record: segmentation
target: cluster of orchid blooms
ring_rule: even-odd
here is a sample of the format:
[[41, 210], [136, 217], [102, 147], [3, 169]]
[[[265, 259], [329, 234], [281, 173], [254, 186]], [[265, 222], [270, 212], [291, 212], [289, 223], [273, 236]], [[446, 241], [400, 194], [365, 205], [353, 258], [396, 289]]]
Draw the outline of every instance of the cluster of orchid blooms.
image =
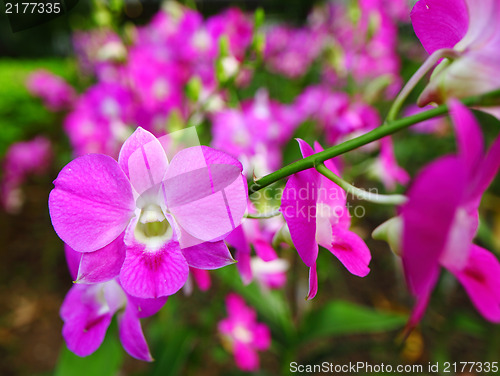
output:
[[[264, 27], [236, 8], [204, 20], [198, 12], [170, 3], [148, 25], [136, 28], [128, 45], [112, 31], [102, 29], [75, 35], [75, 48], [83, 72], [95, 76], [98, 82], [79, 95], [60, 78], [43, 71], [33, 75], [27, 85], [53, 111], [68, 111], [63, 124], [76, 158], [60, 171], [48, 200], [53, 227], [65, 244], [66, 256], [74, 284], [62, 305], [63, 335], [70, 350], [83, 357], [99, 348], [113, 315], [117, 313], [121, 343], [129, 354], [141, 360], [152, 360], [139, 319], [153, 315], [183, 286], [190, 290], [193, 278], [203, 290], [210, 286], [209, 270], [236, 264], [245, 285], [255, 279], [265, 288], [282, 288], [286, 282], [287, 263], [274, 249], [293, 246], [309, 270], [309, 300], [319, 292], [316, 265], [319, 246], [331, 252], [351, 274], [362, 277], [369, 273], [370, 251], [362, 238], [350, 229], [352, 217], [345, 203], [352, 187], [340, 179], [344, 163], [341, 157], [321, 161], [318, 166], [290, 174], [274, 217], [262, 216], [262, 202], [252, 202], [248, 195], [247, 178], [258, 179], [282, 167], [282, 151], [299, 126], [307, 121], [313, 133], [330, 147], [383, 126], [374, 102], [377, 97], [393, 100], [401, 88], [397, 42], [398, 22], [405, 22], [411, 12], [405, 1], [359, 0], [355, 6], [332, 2], [314, 10], [303, 28], [276, 25]], [[430, 57], [421, 69], [436, 67], [418, 105], [448, 103], [457, 142], [457, 152], [434, 161], [413, 178], [405, 196], [395, 195], [398, 215], [376, 229], [374, 236], [388, 241], [395, 253], [401, 256], [406, 281], [417, 302], [408, 324], [413, 328], [423, 316], [442, 265], [461, 282], [478, 311], [491, 322], [500, 322], [500, 263], [492, 253], [473, 243], [478, 228], [480, 199], [500, 168], [500, 137], [486, 151], [481, 130], [473, 114], [458, 99], [500, 88], [498, 69], [500, 65], [500, 3], [494, 0], [418, 0], [410, 14], [414, 30]], [[228, 318], [220, 322], [219, 330], [241, 369], [254, 371], [258, 366], [257, 350], [266, 350], [272, 341], [268, 327], [256, 321], [256, 312], [233, 293], [227, 297]], [[290, 79], [302, 78], [313, 64], [320, 64], [321, 84], [307, 87], [287, 105], [270, 98], [265, 88], [236, 106], [230, 106], [231, 88], [248, 86], [256, 69], [249, 60]], [[19, 207], [16, 193], [26, 174], [43, 169], [51, 153], [46, 140], [38, 139], [12, 147], [6, 158], [2, 197], [5, 207]], [[371, 170], [388, 190], [410, 183], [410, 176], [397, 164], [389, 135], [360, 149], [361, 154], [380, 150]], [[171, 131], [208, 120], [213, 125], [211, 146], [180, 147]], [[418, 132], [442, 132], [445, 119], [432, 119], [414, 126]], [[298, 145], [304, 159], [324, 150], [317, 141], [313, 147], [299, 138]], [[18, 155], [21, 148], [29, 148], [32, 160]], [[353, 81], [358, 88], [355, 95], [345, 94]], [[412, 107], [405, 111], [409, 115], [423, 111]], [[487, 111], [498, 116], [497, 108], [487, 107]]]

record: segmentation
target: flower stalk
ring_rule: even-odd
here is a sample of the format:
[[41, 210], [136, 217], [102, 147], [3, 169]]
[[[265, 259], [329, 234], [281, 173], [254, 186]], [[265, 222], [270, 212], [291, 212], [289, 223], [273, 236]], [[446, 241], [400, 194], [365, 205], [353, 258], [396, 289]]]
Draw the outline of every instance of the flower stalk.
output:
[[350, 184], [335, 174], [330, 170], [322, 163], [318, 164], [315, 169], [324, 176], [335, 183], [343, 189], [349, 194], [358, 198], [359, 199], [379, 204], [398, 205], [405, 203], [407, 199], [406, 196], [397, 194], [391, 195], [387, 195], [379, 194], [367, 191], [356, 187]]
[[[325, 161], [395, 133], [417, 123], [439, 116], [447, 114], [449, 110], [447, 105], [442, 105], [433, 109], [410, 116], [389, 122], [382, 127], [377, 128], [360, 136], [329, 148], [323, 151], [297, 161], [269, 174], [259, 178], [249, 185], [249, 195], [253, 194], [261, 189], [298, 172], [315, 167]], [[466, 98], [461, 101], [465, 106], [478, 106], [485, 107], [498, 105], [500, 101], [500, 89], [498, 89], [481, 95], [473, 96]]]

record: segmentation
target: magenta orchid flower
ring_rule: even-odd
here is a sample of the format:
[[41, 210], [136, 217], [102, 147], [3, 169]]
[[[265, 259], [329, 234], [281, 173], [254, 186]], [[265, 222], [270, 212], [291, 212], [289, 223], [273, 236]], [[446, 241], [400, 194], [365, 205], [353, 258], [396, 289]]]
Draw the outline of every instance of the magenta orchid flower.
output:
[[[370, 270], [368, 266], [371, 259], [370, 251], [362, 239], [356, 234], [349, 230], [351, 220], [346, 204], [347, 195], [339, 186], [315, 170], [309, 169], [292, 175], [288, 181], [283, 192], [280, 209], [288, 225], [292, 241], [302, 260], [310, 269], [308, 299], [312, 299], [317, 293], [317, 286], [316, 261], [318, 254], [318, 244], [330, 251], [352, 274], [362, 277], [366, 276]], [[298, 139], [299, 145], [304, 158], [316, 153], [305, 141]], [[332, 161], [326, 161], [325, 166], [338, 175], [337, 169]], [[317, 142], [315, 146], [316, 152], [322, 151], [321, 147]]]
[[[166, 301], [167, 297], [155, 299], [141, 299], [131, 296], [124, 291], [117, 278], [106, 282], [88, 285], [74, 284], [66, 296], [60, 310], [60, 315], [64, 322], [63, 331], [63, 336], [69, 349], [78, 356], [88, 356], [98, 349], [104, 339], [107, 330], [111, 322], [113, 315], [117, 314], [120, 339], [125, 350], [135, 358], [146, 361], [153, 361], [140, 324], [140, 319], [153, 315], [160, 310]], [[80, 254], [66, 245], [65, 250], [71, 276], [76, 279], [80, 260]]]
[[478, 229], [478, 209], [481, 197], [496, 174], [500, 165], [500, 136], [485, 155], [484, 151], [483, 140], [479, 126], [472, 114], [464, 105], [455, 100], [450, 102], [451, 116], [456, 129], [458, 148], [458, 155], [445, 156], [425, 167], [416, 178], [408, 193], [408, 202], [402, 207], [401, 216], [403, 221], [402, 242], [402, 258], [406, 279], [410, 290], [417, 299], [417, 304], [409, 323], [412, 327], [419, 321], [425, 310], [431, 293], [437, 281], [441, 265], [453, 273], [464, 286], [476, 308], [486, 319], [500, 323], [500, 263], [490, 252], [472, 243]]
[[83, 283], [95, 283], [104, 282], [118, 276], [123, 289], [129, 294], [139, 298], [156, 298], [173, 294], [183, 286], [188, 277], [189, 266], [201, 269], [216, 269], [235, 262], [222, 239], [240, 224], [247, 206], [248, 199], [246, 181], [241, 174], [242, 166], [237, 160], [222, 152], [203, 146], [187, 148], [177, 153], [169, 163], [165, 152], [159, 140], [142, 128], [138, 128], [123, 145], [117, 162], [109, 156], [98, 154], [86, 155], [76, 159], [63, 168], [54, 183], [55, 187], [49, 196], [49, 209], [54, 229], [62, 240], [81, 255], [77, 281]]
[[448, 97], [455, 97], [459, 98], [483, 93], [500, 87], [500, 76], [496, 73], [500, 67], [500, 26], [498, 22], [500, 15], [500, 3], [496, 0], [420, 0], [415, 5], [411, 13], [411, 19], [416, 34], [426, 51], [430, 54], [443, 49], [453, 49], [457, 56], [452, 61], [445, 59], [436, 68], [429, 84], [419, 99], [419, 105], [424, 105], [431, 102], [443, 103]]
[[247, 306], [242, 298], [235, 294], [229, 294], [226, 299], [226, 306], [229, 317], [219, 322], [218, 327], [219, 332], [222, 334], [224, 343], [233, 354], [237, 365], [241, 370], [248, 371], [254, 371], [258, 370], [259, 366], [258, 350], [263, 351], [267, 350], [270, 346], [271, 342], [271, 337], [269, 329], [265, 324], [256, 322], [256, 312], [251, 308]]

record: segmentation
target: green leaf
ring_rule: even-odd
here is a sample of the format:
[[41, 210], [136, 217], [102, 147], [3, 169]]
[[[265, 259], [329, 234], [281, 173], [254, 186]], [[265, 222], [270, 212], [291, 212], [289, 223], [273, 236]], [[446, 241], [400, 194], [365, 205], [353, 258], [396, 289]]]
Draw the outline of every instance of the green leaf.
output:
[[64, 345], [61, 350], [58, 363], [54, 375], [57, 376], [86, 376], [90, 375], [95, 376], [114, 376], [118, 374], [124, 357], [124, 352], [118, 339], [117, 332], [108, 330], [107, 336], [98, 350], [90, 356], [82, 358], [74, 354]]
[[399, 313], [380, 311], [369, 308], [345, 301], [336, 301], [326, 305], [322, 308], [313, 312], [305, 318], [302, 330], [302, 339], [307, 340], [320, 337], [383, 332], [399, 329], [407, 322], [407, 316]]

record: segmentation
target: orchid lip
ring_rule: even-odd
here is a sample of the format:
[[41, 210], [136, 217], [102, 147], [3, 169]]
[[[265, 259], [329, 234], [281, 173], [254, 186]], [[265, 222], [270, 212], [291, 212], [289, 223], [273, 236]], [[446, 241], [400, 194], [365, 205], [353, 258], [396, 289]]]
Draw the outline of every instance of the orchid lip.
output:
[[141, 209], [134, 232], [135, 237], [138, 241], [148, 245], [148, 249], [156, 249], [166, 242], [172, 239], [174, 235], [174, 230], [172, 225], [167, 217], [163, 212], [160, 206], [155, 204], [148, 204]]

